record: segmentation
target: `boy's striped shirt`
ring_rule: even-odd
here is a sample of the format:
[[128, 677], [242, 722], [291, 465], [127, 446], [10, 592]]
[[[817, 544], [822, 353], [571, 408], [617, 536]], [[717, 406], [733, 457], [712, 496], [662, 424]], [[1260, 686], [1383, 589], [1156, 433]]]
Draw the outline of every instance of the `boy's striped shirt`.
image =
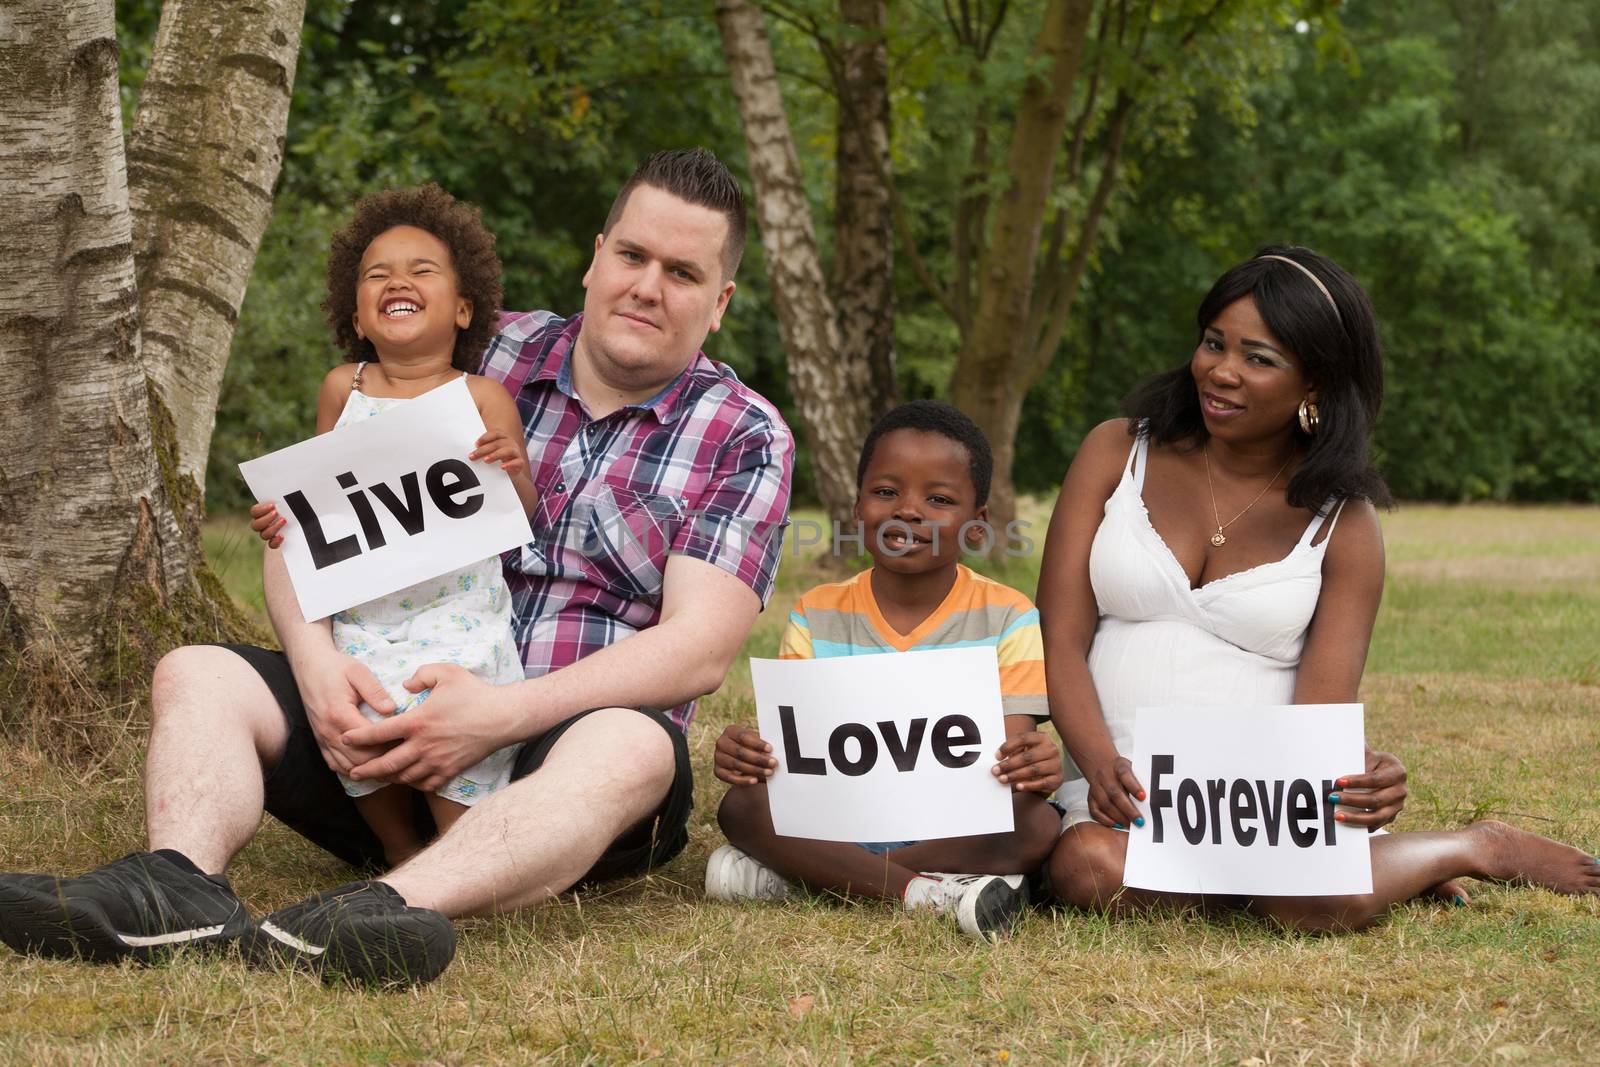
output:
[[803, 594], [790, 614], [779, 652], [780, 659], [803, 659], [968, 647], [994, 647], [997, 652], [1003, 710], [1005, 715], [1027, 715], [1041, 722], [1049, 718], [1038, 612], [1027, 596], [958, 564], [957, 580], [942, 604], [910, 634], [900, 634], [886, 622], [871, 591], [870, 569], [845, 581], [817, 586]]

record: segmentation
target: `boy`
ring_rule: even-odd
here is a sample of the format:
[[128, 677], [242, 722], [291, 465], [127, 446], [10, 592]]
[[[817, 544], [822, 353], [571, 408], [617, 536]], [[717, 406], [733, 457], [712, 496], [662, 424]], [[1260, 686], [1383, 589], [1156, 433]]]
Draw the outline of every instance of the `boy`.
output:
[[870, 431], [862, 450], [854, 515], [862, 525], [873, 567], [845, 582], [822, 585], [804, 594], [791, 614], [779, 658], [874, 654], [984, 643], [997, 647], [1007, 740], [999, 749], [993, 773], [1012, 788], [1016, 828], [1010, 833], [914, 842], [855, 844], [777, 836], [772, 827], [765, 785], [777, 765], [770, 745], [748, 726], [730, 725], [716, 743], [715, 774], [731, 786], [719, 809], [718, 821], [731, 843], [715, 851], [707, 864], [706, 893], [715, 899], [784, 899], [796, 881], [813, 890], [897, 901], [949, 915], [971, 936], [990, 940], [1014, 924], [1028, 898], [1023, 872], [1037, 869], [1059, 834], [1059, 816], [1046, 800], [1062, 780], [1060, 751], [1036, 726], [1049, 718], [1037, 611], [1025, 595], [974, 573], [960, 563], [962, 531], [973, 532], [985, 522], [993, 456], [979, 427], [950, 405], [917, 400], [892, 410]]

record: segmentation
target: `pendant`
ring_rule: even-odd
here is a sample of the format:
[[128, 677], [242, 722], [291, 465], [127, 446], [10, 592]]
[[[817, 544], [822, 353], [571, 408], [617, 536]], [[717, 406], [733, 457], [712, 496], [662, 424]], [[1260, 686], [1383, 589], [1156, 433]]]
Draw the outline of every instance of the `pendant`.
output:
[[1226, 538], [1220, 527], [1217, 532], [1209, 539], [1213, 546], [1220, 547], [1226, 544]]

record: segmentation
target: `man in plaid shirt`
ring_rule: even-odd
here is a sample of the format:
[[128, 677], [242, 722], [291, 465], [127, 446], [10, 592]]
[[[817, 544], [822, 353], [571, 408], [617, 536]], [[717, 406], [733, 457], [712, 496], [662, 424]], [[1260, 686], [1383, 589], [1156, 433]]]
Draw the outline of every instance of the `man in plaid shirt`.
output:
[[[266, 555], [264, 586], [284, 654], [237, 646], [181, 648], [164, 660], [152, 684], [152, 738], [146, 785], [150, 848], [78, 878], [0, 875], [0, 932], [26, 950], [112, 960], [173, 944], [243, 939], [252, 958], [295, 963], [334, 976], [389, 983], [427, 981], [448, 965], [456, 939], [448, 917], [507, 911], [536, 903], [578, 882], [639, 874], [668, 860], [684, 847], [693, 787], [685, 736], [696, 698], [719, 687], [772, 588], [785, 524], [793, 459], [793, 438], [775, 408], [698, 350], [726, 309], [744, 242], [745, 210], [737, 183], [709, 152], [658, 152], [619, 191], [585, 277], [584, 313], [564, 319], [543, 311], [506, 318], [485, 359], [484, 374], [501, 379], [518, 402], [540, 499], [529, 544], [504, 558], [526, 681], [496, 688], [449, 664], [425, 666], [415, 676], [432, 694], [408, 713], [370, 724], [356, 708], [385, 698], [368, 669], [334, 649], [326, 623], [304, 623], [278, 552]], [[382, 850], [329, 769], [347, 763], [352, 777], [386, 779], [430, 792], [491, 752], [523, 741], [512, 784], [475, 804], [445, 835], [381, 879], [351, 883], [251, 922], [220, 872], [254, 834], [263, 809], [352, 864], [382, 866]], [[196, 779], [219, 785], [196, 807]]]

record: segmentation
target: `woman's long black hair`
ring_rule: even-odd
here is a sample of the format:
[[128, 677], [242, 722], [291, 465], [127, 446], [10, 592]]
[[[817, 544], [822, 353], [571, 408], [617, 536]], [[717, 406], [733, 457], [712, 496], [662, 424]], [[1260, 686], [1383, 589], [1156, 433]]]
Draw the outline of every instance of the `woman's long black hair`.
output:
[[[1307, 449], [1306, 458], [1289, 482], [1286, 495], [1291, 506], [1320, 510], [1330, 501], [1359, 496], [1381, 506], [1393, 503], [1386, 485], [1368, 457], [1369, 440], [1379, 412], [1383, 389], [1382, 355], [1371, 304], [1359, 284], [1336, 263], [1308, 249], [1295, 246], [1269, 246], [1222, 275], [1201, 302], [1197, 318], [1200, 337], [1226, 307], [1248, 294], [1273, 335], [1299, 358], [1304, 375], [1318, 393], [1319, 424], [1309, 437], [1296, 424], [1292, 432]], [[1188, 442], [1197, 447], [1208, 439], [1189, 360], [1140, 384], [1123, 402], [1133, 432], [1145, 429], [1155, 444]], [[1333, 298], [1337, 312], [1316, 284], [1295, 266], [1263, 256], [1282, 256], [1304, 266], [1320, 280]]]

